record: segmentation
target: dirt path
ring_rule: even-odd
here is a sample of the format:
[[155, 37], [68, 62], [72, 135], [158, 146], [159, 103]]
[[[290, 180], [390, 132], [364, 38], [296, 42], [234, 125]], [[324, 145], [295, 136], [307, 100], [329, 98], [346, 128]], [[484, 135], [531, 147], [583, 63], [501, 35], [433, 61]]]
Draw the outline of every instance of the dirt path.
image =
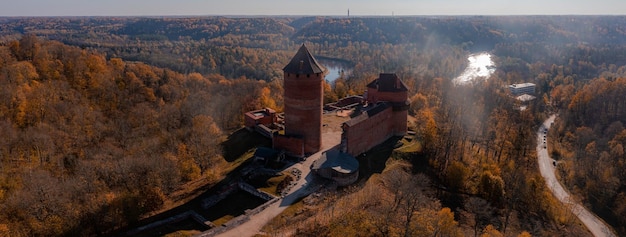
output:
[[322, 135], [323, 143], [322, 141], [323, 146], [321, 151], [314, 154], [309, 157], [302, 163], [298, 163], [287, 169], [296, 168], [301, 169], [303, 178], [299, 180], [295, 186], [291, 189], [290, 193], [277, 202], [271, 205], [259, 213], [250, 217], [248, 221], [221, 234], [216, 235], [222, 237], [238, 237], [253, 236], [259, 232], [268, 222], [278, 215], [298, 199], [311, 193], [316, 187], [311, 185], [313, 180], [313, 174], [310, 173], [311, 164], [321, 156], [322, 152], [334, 147], [340, 143], [341, 136], [341, 132], [337, 131], [332, 132], [327, 132]]
[[[537, 133], [537, 148], [539, 168], [541, 174], [544, 178], [548, 187], [557, 198], [560, 201], [572, 211], [589, 230], [595, 237], [612, 237], [616, 236], [610, 227], [594, 214], [589, 211], [583, 206], [572, 199], [569, 193], [560, 183], [555, 176], [555, 161], [549, 157], [548, 150], [543, 146], [547, 145], [547, 135], [543, 132], [549, 129], [556, 116], [553, 115], [544, 122]], [[544, 135], [546, 140], [544, 141]]]

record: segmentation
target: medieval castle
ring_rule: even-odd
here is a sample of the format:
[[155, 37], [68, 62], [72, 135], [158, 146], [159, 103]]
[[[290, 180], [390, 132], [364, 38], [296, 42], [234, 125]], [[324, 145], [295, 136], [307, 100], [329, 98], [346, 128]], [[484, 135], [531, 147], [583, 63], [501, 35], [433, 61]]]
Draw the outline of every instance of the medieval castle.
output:
[[[284, 74], [284, 124], [277, 123], [278, 116], [274, 110], [268, 108], [245, 113], [245, 125], [250, 129], [254, 129], [272, 139], [274, 149], [283, 151], [290, 156], [305, 157], [319, 151], [322, 147], [323, 82], [325, 77], [325, 70], [311, 54], [303, 44], [290, 62], [283, 68]], [[343, 123], [341, 141], [338, 152], [334, 152], [321, 155], [324, 160], [332, 159], [327, 154], [353, 160], [343, 163], [354, 164], [354, 158], [393, 136], [404, 136], [407, 130], [408, 92], [406, 85], [394, 74], [381, 73], [379, 77], [367, 85], [367, 90], [363, 96], [355, 96], [344, 99], [349, 103], [356, 102], [360, 105], [359, 114], [348, 121]], [[349, 169], [334, 168], [347, 173], [349, 180], [356, 180], [354, 166]], [[338, 177], [343, 175], [329, 174], [324, 176]], [[284, 134], [278, 133], [280, 129], [284, 129]], [[317, 168], [324, 167], [318, 162]]]

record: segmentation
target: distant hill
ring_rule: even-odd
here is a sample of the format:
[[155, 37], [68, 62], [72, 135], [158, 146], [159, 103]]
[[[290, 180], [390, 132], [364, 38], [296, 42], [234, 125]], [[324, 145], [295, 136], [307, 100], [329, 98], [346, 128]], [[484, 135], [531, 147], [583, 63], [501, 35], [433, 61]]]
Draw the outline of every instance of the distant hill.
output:
[[[370, 56], [377, 50], [389, 50], [385, 44], [403, 47], [402, 51], [425, 51], [442, 47], [457, 47], [470, 52], [483, 51], [494, 51], [497, 56], [519, 58], [527, 62], [541, 61], [547, 64], [561, 64], [570, 59], [562, 55], [578, 53], [588, 54], [576, 61], [599, 61], [620, 64], [626, 61], [623, 46], [626, 42], [626, 33], [622, 26], [626, 24], [626, 18], [618, 16], [431, 16], [427, 17], [354, 17], [350, 18], [332, 17], [146, 17], [62, 17], [40, 18], [0, 18], [0, 42], [19, 39], [23, 34], [31, 33], [43, 38], [57, 40], [69, 45], [98, 50], [109, 58], [116, 57], [131, 61], [139, 61], [183, 73], [194, 72], [205, 74], [217, 73], [229, 78], [243, 77], [268, 81], [280, 79], [280, 69], [289, 58], [289, 53], [303, 43], [310, 43], [320, 47], [311, 47], [315, 53], [356, 62], [365, 56], [354, 52], [342, 52], [336, 49], [359, 44], [367, 50], [359, 49]], [[576, 48], [586, 45], [603, 50], [602, 52], [587, 51]]]
[[287, 18], [283, 17], [245, 18], [221, 17], [74, 17], [34, 18], [1, 18], [0, 36], [29, 33], [62, 41], [102, 34], [124, 36], [146, 40], [182, 40], [188, 37], [194, 40], [207, 40], [228, 35], [252, 35], [256, 34], [277, 35], [294, 39], [321, 43], [325, 41], [332, 42], [339, 41], [366, 42], [372, 44], [390, 43], [394, 44], [411, 43], [424, 43], [433, 37], [450, 44], [459, 44], [470, 42], [477, 46], [491, 48], [498, 43], [529, 42], [557, 43], [622, 44], [626, 42], [625, 31], [620, 27], [626, 24], [626, 18], [617, 16], [444, 16], [434, 17], [356, 17], [352, 18], [318, 17]]

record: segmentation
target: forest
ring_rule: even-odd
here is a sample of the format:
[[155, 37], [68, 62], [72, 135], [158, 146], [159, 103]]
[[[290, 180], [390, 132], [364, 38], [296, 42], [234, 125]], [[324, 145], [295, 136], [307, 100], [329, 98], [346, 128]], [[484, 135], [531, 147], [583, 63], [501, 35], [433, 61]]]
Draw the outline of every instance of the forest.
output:
[[[352, 75], [325, 86], [326, 101], [364, 92], [365, 85], [382, 72], [396, 72], [409, 87], [415, 139], [421, 141], [424, 151], [390, 160], [385, 171], [339, 192], [324, 204], [333, 209], [333, 215], [314, 214], [275, 225], [277, 233], [298, 226], [298, 235], [347, 236], [366, 230], [374, 236], [585, 236], [589, 234], [551, 194], [537, 170], [535, 131], [549, 113], [559, 113], [550, 154], [559, 160], [558, 173], [561, 180], [579, 199], [623, 235], [626, 231], [624, 136], [626, 56], [626, 18], [617, 16], [517, 16], [469, 17], [408, 17], [386, 18], [284, 17], [248, 18], [210, 17], [112, 17], [0, 18], [0, 132], [5, 136], [0, 142], [0, 236], [102, 236], [177, 204], [180, 195], [192, 182], [215, 183], [223, 178], [228, 166], [221, 145], [229, 133], [241, 128], [243, 111], [268, 106], [282, 108], [282, 69], [299, 45], [305, 42], [314, 55], [345, 60], [354, 65]], [[468, 53], [491, 51], [498, 69], [491, 78], [467, 85], [455, 85], [450, 81], [466, 67]], [[536, 99], [523, 111], [505, 89], [507, 84], [523, 82], [537, 83]]]
[[[2, 226], [10, 231], [10, 236], [69, 236], [102, 235], [133, 222], [151, 211], [159, 210], [186, 183], [196, 180], [212, 183], [222, 179], [224, 161], [220, 144], [225, 137], [224, 128], [232, 127], [232, 119], [240, 116], [241, 112], [264, 105], [260, 99], [275, 87], [262, 81], [240, 79], [229, 80], [219, 75], [202, 76], [196, 72], [186, 75], [136, 62], [129, 62], [116, 58], [108, 60], [99, 53], [65, 45], [55, 41], [40, 41], [35, 35], [27, 35], [0, 48], [0, 81], [2, 85], [0, 112], [0, 131], [4, 135], [0, 147], [0, 193]], [[249, 97], [239, 95], [245, 92]], [[206, 101], [214, 102], [207, 106]]]
[[626, 146], [626, 130], [623, 125], [626, 121], [626, 116], [624, 96], [626, 95], [626, 80], [622, 77], [619, 78], [595, 78], [585, 85], [573, 95], [571, 101], [564, 110], [562, 121], [552, 135], [559, 138], [551, 155], [561, 160], [559, 173], [563, 181], [570, 189], [575, 191], [584, 202], [589, 204], [595, 212], [610, 224], [616, 227], [619, 233], [625, 233], [626, 219], [626, 162], [624, 154], [624, 146]]

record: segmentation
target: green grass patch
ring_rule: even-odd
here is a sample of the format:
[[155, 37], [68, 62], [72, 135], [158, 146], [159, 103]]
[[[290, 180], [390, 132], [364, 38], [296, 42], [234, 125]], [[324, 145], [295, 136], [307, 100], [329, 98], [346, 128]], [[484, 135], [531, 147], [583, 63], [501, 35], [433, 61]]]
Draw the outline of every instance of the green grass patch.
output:
[[233, 216], [231, 215], [226, 215], [222, 217], [218, 219], [217, 219], [214, 221], [211, 222], [217, 226], [220, 226], [226, 223], [236, 217]]
[[395, 150], [398, 152], [407, 153], [413, 153], [422, 152], [423, 150], [423, 148], [422, 143], [416, 140], [408, 141], [404, 139], [403, 139], [400, 141], [404, 144], [399, 148]]
[[235, 169], [239, 167], [245, 162], [254, 156], [255, 149], [251, 149], [242, 154], [237, 158], [228, 163], [227, 167], [225, 169], [225, 173], [229, 173], [233, 171]]
[[278, 196], [280, 195], [277, 192], [276, 193], [278, 184], [286, 178], [286, 175], [282, 175], [269, 178], [266, 182], [266, 186], [258, 188], [260, 190], [267, 193]]

